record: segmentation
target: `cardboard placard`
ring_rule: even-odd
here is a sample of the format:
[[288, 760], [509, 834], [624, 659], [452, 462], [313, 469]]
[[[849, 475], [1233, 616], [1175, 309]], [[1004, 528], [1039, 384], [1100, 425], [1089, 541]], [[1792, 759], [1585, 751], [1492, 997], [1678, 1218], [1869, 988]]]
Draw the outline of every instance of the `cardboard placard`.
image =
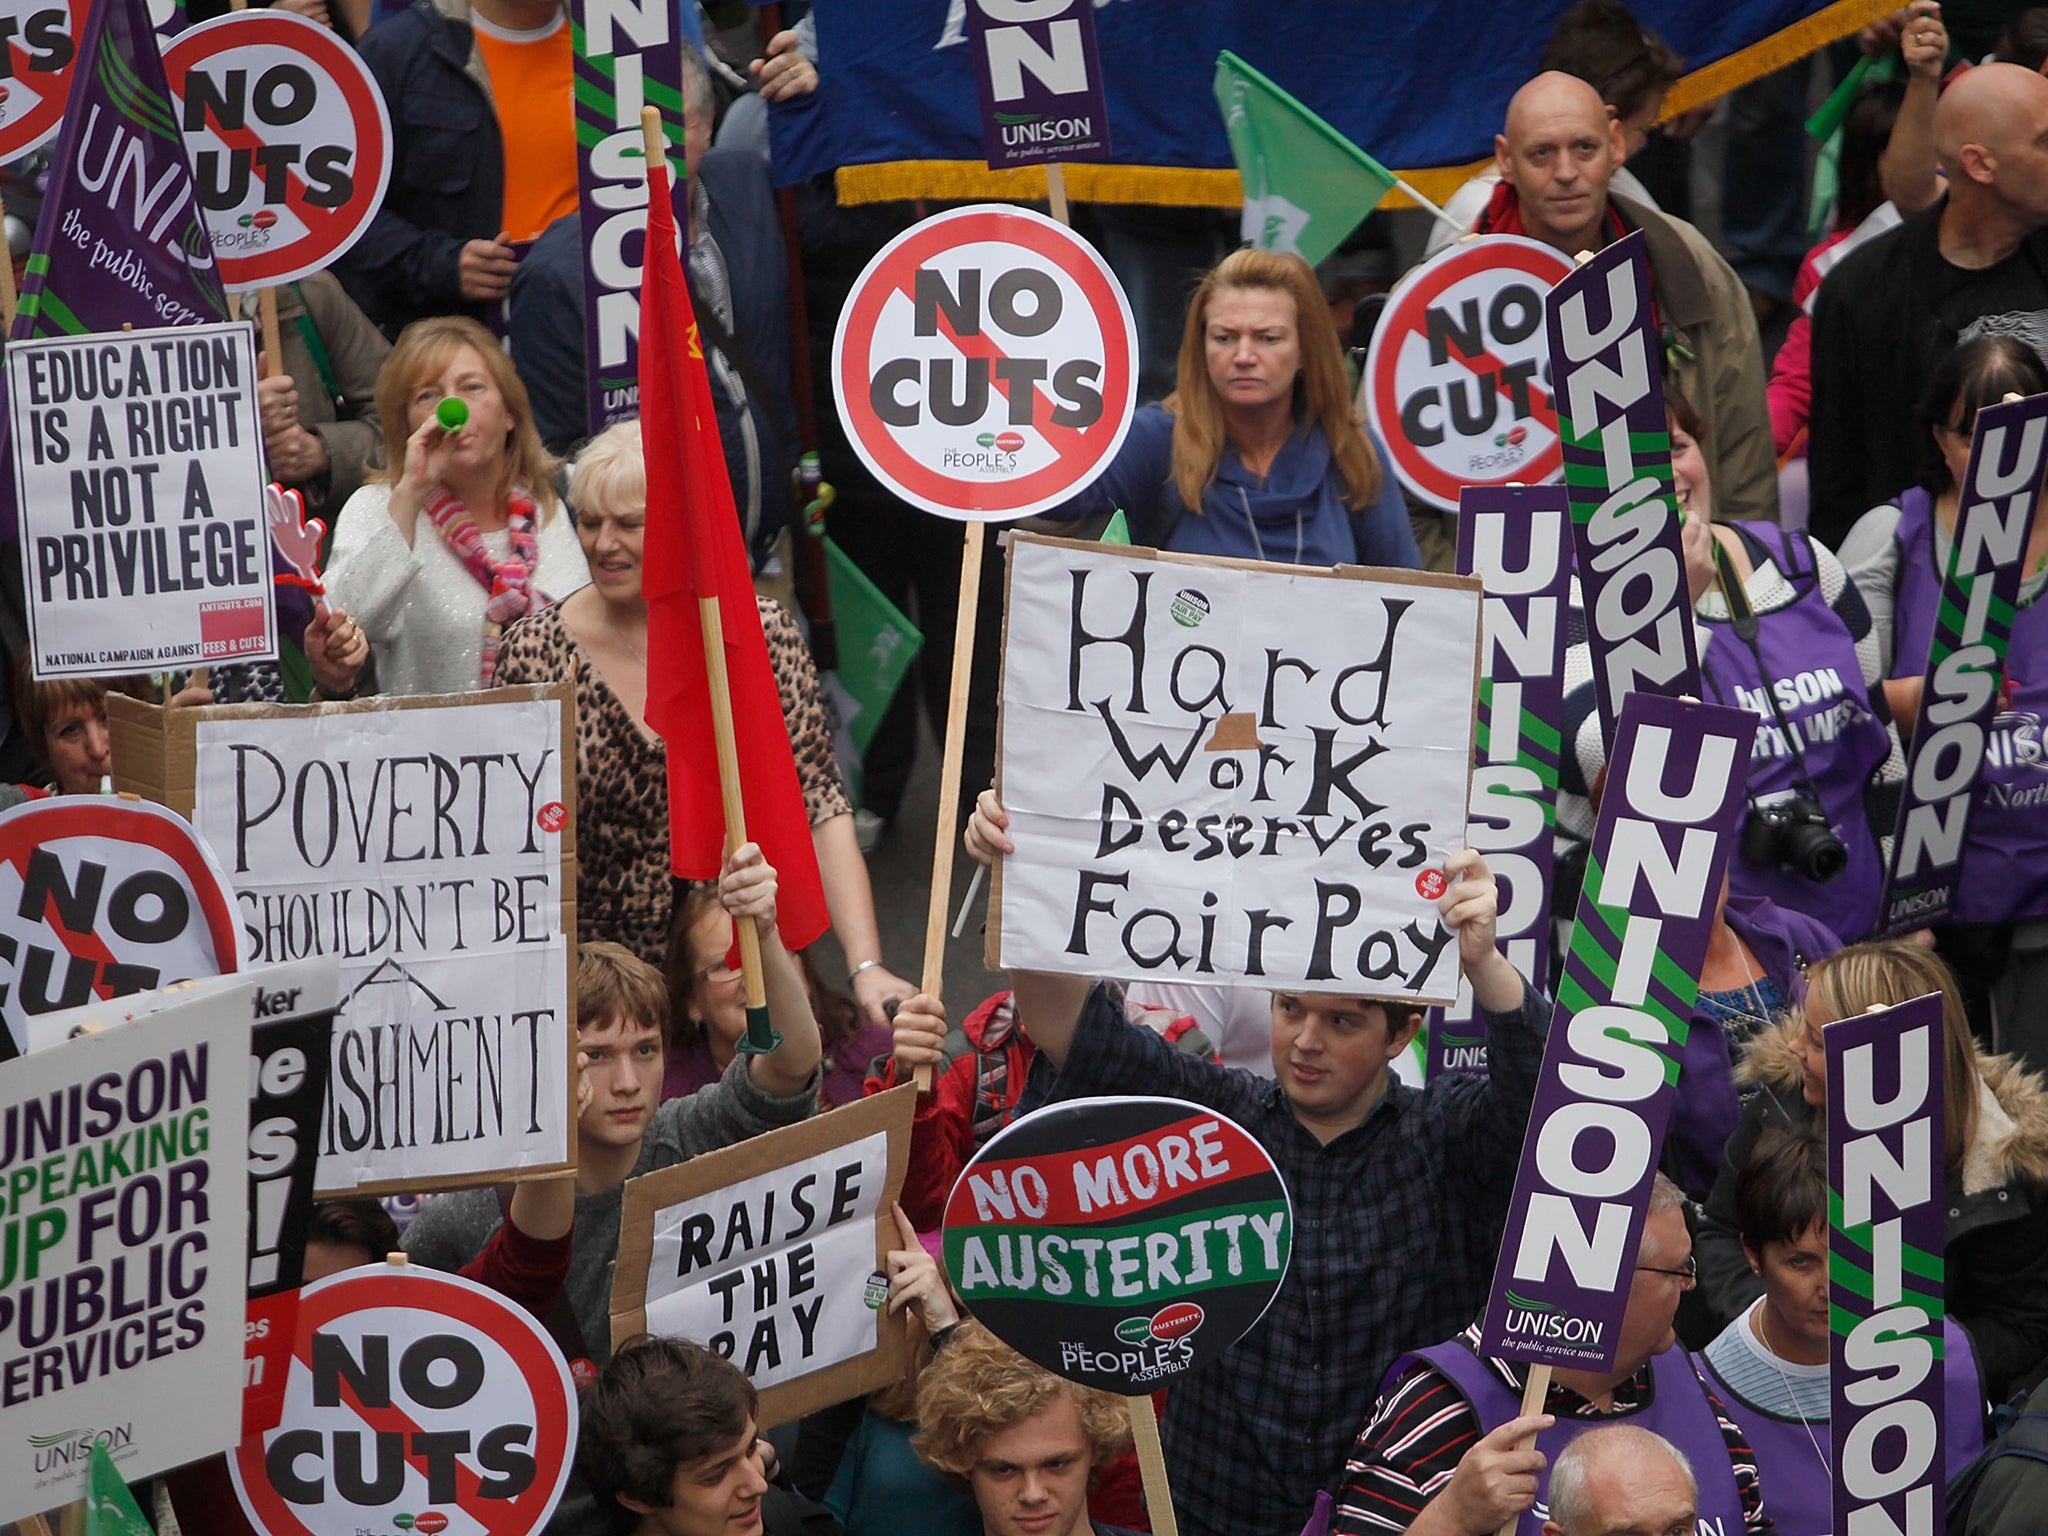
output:
[[0, 1026], [0, 1062], [35, 1046], [33, 1024], [38, 1017], [183, 981], [217, 976], [238, 969], [232, 890], [208, 847], [183, 818], [155, 805], [95, 796], [59, 796], [0, 811]]
[[1017, 852], [998, 862], [989, 925], [990, 965], [1197, 984], [1236, 984], [1449, 1002], [1458, 992], [1457, 946], [1439, 911], [1443, 860], [1465, 844], [1481, 596], [1471, 577], [1200, 558], [1020, 534], [1010, 538], [997, 776]]
[[1742, 801], [1757, 721], [1747, 710], [1671, 700], [1638, 691], [1626, 697], [1529, 1121], [1480, 1340], [1481, 1354], [1596, 1373], [1612, 1368], [1662, 1142], [1678, 1089], [1679, 1063]]
[[[1467, 842], [1483, 856], [1505, 892], [1497, 919], [1497, 938], [1509, 961], [1540, 991], [1547, 989], [1551, 942], [1555, 813], [1564, 740], [1563, 676], [1572, 556], [1569, 507], [1563, 487], [1471, 488], [1464, 493], [1458, 527], [1458, 568], [1483, 580], [1483, 666]], [[1473, 1004], [1469, 986], [1461, 984], [1456, 1003], [1431, 1012], [1428, 1022], [1428, 1074], [1486, 1071], [1485, 1021]]]
[[1833, 1531], [1938, 1529], [1948, 1471], [1944, 1382], [1946, 1187], [1943, 999], [1937, 992], [1884, 1010], [1828, 1023], [1822, 1032], [1827, 1088], [1826, 1122], [1829, 1200], [1830, 1411]]
[[558, 684], [487, 689], [478, 693], [301, 706], [238, 705], [172, 711], [113, 697], [108, 711], [119, 787], [192, 811], [234, 884], [244, 957], [261, 963], [331, 953], [341, 960], [342, 990], [319, 1178], [323, 1193], [460, 1188], [574, 1166], [575, 762], [570, 687]]
[[1428, 504], [1455, 511], [1467, 489], [1554, 481], [1563, 473], [1557, 407], [1545, 378], [1551, 355], [1543, 318], [1546, 296], [1573, 268], [1565, 257], [1545, 244], [1515, 236], [1488, 236], [1454, 245], [1414, 269], [1396, 285], [1374, 331], [1365, 369], [1364, 400], [1402, 484]]
[[765, 1429], [900, 1380], [907, 1366], [905, 1324], [865, 1304], [866, 1281], [901, 1242], [891, 1211], [907, 1167], [915, 1088], [907, 1085], [627, 1183], [611, 1304], [613, 1345], [642, 1332], [690, 1338], [733, 1360], [761, 1390], [757, 1422]]
[[281, 1427], [243, 1442], [228, 1461], [243, 1513], [262, 1536], [358, 1536], [367, 1531], [461, 1532], [489, 1536], [529, 1536], [546, 1526], [570, 1474], [579, 1423], [571, 1372], [542, 1324], [522, 1307], [472, 1281], [424, 1268], [377, 1265], [343, 1271], [304, 1289]]
[[1902, 932], [1947, 919], [1963, 869], [1968, 825], [1986, 770], [1993, 720], [1999, 713], [2005, 666], [2031, 532], [2048, 460], [2048, 393], [1979, 409], [1926, 660], [1917, 724], [1912, 737], [1880, 923], [1886, 932]]
[[966, 0], [965, 11], [981, 114], [985, 159], [994, 169], [1066, 161], [1104, 161], [1112, 156], [1092, 0], [1059, 0], [1020, 7], [1011, 0]]
[[77, 54], [89, 7], [89, 0], [65, 0], [54, 8], [44, 0], [12, 0], [0, 12], [9, 24], [9, 36], [23, 39], [22, 51], [12, 54], [6, 94], [0, 97], [0, 163], [13, 163], [57, 133], [66, 110]]
[[252, 331], [243, 323], [13, 341], [7, 351], [7, 386], [33, 674], [37, 679], [106, 676], [215, 663], [272, 660], [278, 657]]
[[1623, 697], [1637, 689], [1675, 698], [1703, 696], [1669, 447], [1669, 426], [1662, 390], [1661, 340], [1650, 289], [1645, 241], [1639, 231], [1614, 242], [1558, 283], [1545, 302], [1554, 400], [1564, 445], [1564, 479], [1569, 491], [1584, 609], [1604, 741], [1614, 742]]
[[1119, 1395], [1142, 1396], [1212, 1362], [1257, 1324], [1285, 1279], [1294, 1238], [1291, 1200], [1275, 1164], [1259, 1142], [1228, 1117], [1180, 1100], [1146, 1097], [1100, 1097], [1046, 1106], [1001, 1130], [962, 1171], [945, 1208], [946, 1271], [975, 1317], [1022, 1354], [1063, 1377]]
[[80, 1037], [14, 1062], [0, 1072], [0, 1174], [8, 1198], [0, 1258], [0, 1521], [20, 1518], [83, 1497], [92, 1446], [103, 1444], [124, 1478], [136, 1480], [230, 1448], [239, 1437], [243, 1385], [250, 1026], [247, 1008], [232, 999], [205, 999], [169, 1017]]

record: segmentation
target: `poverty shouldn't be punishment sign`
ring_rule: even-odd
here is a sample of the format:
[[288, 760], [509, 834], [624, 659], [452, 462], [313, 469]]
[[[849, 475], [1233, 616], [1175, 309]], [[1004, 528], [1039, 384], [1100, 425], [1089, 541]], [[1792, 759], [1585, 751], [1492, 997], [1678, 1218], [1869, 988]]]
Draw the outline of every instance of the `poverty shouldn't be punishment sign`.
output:
[[1473, 578], [1345, 567], [1332, 570], [1182, 556], [1017, 534], [1010, 542], [998, 779], [1017, 851], [998, 864], [990, 935], [991, 965], [1186, 983], [1247, 984], [1450, 1002], [1458, 990], [1457, 949], [1436, 905], [1446, 888], [1443, 861], [1466, 843], [1481, 591]]
[[1274, 1163], [1257, 1141], [1230, 1119], [1192, 1104], [1167, 1098], [1104, 1097], [1051, 1105], [1004, 1128], [964, 1169], [949, 1198], [944, 1221], [945, 1267], [974, 1316], [1019, 1352], [1069, 1380], [1125, 1395], [1146, 1393], [1212, 1361], [1257, 1323], [1279, 1288], [1291, 1258], [1293, 1232], [1290, 1199]]
[[318, 1178], [320, 1189], [453, 1187], [569, 1162], [574, 906], [573, 826], [564, 763], [566, 702], [559, 691], [520, 687], [468, 695], [304, 708], [245, 706], [173, 713], [164, 729], [194, 731], [190, 766], [169, 769], [195, 775], [193, 820], [233, 883], [243, 956], [252, 965], [330, 954], [340, 960], [342, 988]]
[[14, 341], [8, 348], [7, 383], [32, 666], [36, 678], [107, 675], [277, 657], [252, 331], [242, 323]]

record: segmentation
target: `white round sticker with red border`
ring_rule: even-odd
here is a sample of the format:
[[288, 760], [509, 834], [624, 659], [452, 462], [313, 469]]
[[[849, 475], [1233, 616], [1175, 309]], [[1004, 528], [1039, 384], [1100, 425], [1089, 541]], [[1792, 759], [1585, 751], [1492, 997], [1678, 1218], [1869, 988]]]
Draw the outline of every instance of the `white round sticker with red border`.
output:
[[356, 1536], [365, 1531], [455, 1536], [527, 1536], [542, 1529], [556, 1507], [573, 1459], [578, 1419], [575, 1389], [563, 1357], [532, 1315], [491, 1290], [457, 1276], [407, 1266], [375, 1265], [343, 1272], [304, 1288], [280, 1426], [244, 1442], [229, 1459], [232, 1480], [245, 1515], [264, 1536]]
[[1573, 269], [1569, 258], [1538, 242], [1515, 236], [1489, 236], [1453, 246], [1409, 273], [1393, 291], [1374, 331], [1366, 366], [1368, 412], [1404, 485], [1421, 500], [1454, 511], [1465, 487], [1545, 483], [1562, 475], [1561, 443], [1551, 389], [1543, 302], [1552, 287]]
[[0, 1018], [15, 1050], [30, 1048], [34, 1016], [189, 980], [232, 974], [240, 965], [233, 891], [207, 845], [181, 816], [150, 802], [101, 796], [64, 795], [16, 806], [0, 814], [0, 946], [8, 960], [0, 984]]
[[938, 515], [965, 521], [1001, 521], [1039, 513], [1072, 498], [1106, 468], [1128, 431], [1136, 391], [1137, 341], [1130, 307], [1115, 277], [1092, 246], [1055, 220], [1008, 205], [976, 205], [939, 214], [902, 233], [867, 265], [841, 312], [831, 361], [835, 394], [849, 440], [871, 471], [898, 496]]
[[188, 29], [163, 51], [165, 70], [224, 284], [231, 292], [283, 284], [325, 268], [357, 241], [382, 203], [392, 166], [391, 129], [381, 90], [360, 57], [328, 28], [286, 11], [264, 8], [230, 13]]
[[11, 70], [0, 84], [0, 163], [12, 161], [44, 143], [58, 131], [67, 105], [77, 54], [89, 8], [89, 0], [0, 0], [0, 28], [4, 28]]

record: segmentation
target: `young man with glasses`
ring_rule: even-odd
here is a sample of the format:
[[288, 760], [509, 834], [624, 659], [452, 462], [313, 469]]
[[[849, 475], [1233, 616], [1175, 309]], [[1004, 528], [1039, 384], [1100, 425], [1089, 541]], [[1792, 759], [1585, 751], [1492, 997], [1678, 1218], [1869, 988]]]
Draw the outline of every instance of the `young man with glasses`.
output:
[[[1528, 1367], [1479, 1355], [1477, 1325], [1453, 1339], [1402, 1358], [1388, 1373], [1384, 1395], [1352, 1450], [1331, 1528], [1348, 1536], [1397, 1531], [1424, 1536], [1489, 1536], [1518, 1515], [1524, 1532], [1539, 1531], [1547, 1501], [1547, 1469], [1567, 1444], [1590, 1427], [1621, 1422], [1652, 1430], [1683, 1449], [1698, 1472], [1700, 1529], [1760, 1533], [1775, 1529], [1764, 1507], [1750, 1443], [1677, 1346], [1673, 1324], [1680, 1298], [1698, 1279], [1681, 1189], [1660, 1173], [1652, 1193], [1612, 1371], [1602, 1374], [1556, 1369], [1541, 1417], [1518, 1418]], [[1537, 1432], [1534, 1452], [1519, 1447], [1530, 1431]]]

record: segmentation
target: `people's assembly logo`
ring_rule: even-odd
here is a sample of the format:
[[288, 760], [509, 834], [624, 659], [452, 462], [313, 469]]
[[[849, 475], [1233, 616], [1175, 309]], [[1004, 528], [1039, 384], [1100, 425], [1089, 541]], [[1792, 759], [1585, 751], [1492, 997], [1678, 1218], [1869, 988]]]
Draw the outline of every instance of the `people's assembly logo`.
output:
[[403, 1531], [417, 1531], [426, 1536], [434, 1536], [447, 1530], [450, 1522], [448, 1515], [436, 1510], [428, 1510], [416, 1514], [401, 1513], [392, 1516], [392, 1525]]
[[1180, 1302], [1163, 1307], [1149, 1316], [1141, 1316], [1125, 1319], [1114, 1330], [1118, 1339], [1126, 1343], [1141, 1344], [1157, 1341], [1167, 1342], [1185, 1338], [1199, 1328], [1204, 1317], [1203, 1308], [1191, 1302]]

